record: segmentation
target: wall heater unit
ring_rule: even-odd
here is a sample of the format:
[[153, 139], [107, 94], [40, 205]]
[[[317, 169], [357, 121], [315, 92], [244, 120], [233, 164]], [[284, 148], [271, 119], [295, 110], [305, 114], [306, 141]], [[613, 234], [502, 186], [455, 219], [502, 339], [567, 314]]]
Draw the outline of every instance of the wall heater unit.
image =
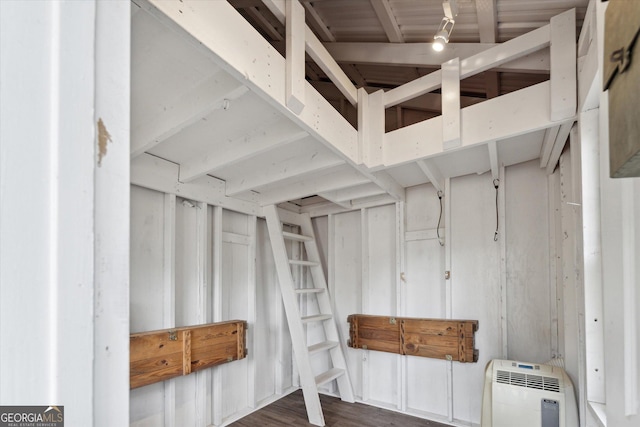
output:
[[507, 360], [492, 360], [487, 366], [485, 373], [485, 383], [483, 396], [482, 417], [481, 427], [578, 427], [578, 417], [575, 397], [572, 382], [564, 370], [556, 366], [532, 364]]

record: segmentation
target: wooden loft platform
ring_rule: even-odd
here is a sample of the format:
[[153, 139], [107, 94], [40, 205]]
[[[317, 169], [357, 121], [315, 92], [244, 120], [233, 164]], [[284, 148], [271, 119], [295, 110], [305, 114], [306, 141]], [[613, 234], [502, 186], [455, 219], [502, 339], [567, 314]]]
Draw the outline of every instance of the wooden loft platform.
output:
[[[490, 171], [498, 179], [501, 168], [539, 158], [541, 167], [553, 172], [576, 115], [576, 10], [569, 10], [551, 19], [550, 24], [462, 59], [450, 59], [438, 70], [387, 91], [372, 92], [356, 87], [305, 23], [301, 7], [287, 11], [283, 0], [268, 0], [263, 3], [275, 17], [284, 23], [288, 12], [292, 16], [288, 39], [290, 54], [285, 58], [228, 2], [169, 2], [142, 0], [132, 6], [132, 70], [131, 177], [134, 184], [224, 206], [232, 210], [261, 215], [261, 206], [279, 204], [314, 215], [402, 201], [405, 188], [429, 182], [444, 192], [449, 178]], [[549, 65], [551, 79], [480, 103], [467, 101], [460, 94], [461, 81], [489, 70], [531, 60], [531, 55]], [[439, 90], [442, 95], [442, 115], [385, 133], [385, 110]], [[305, 50], [358, 112], [357, 129], [305, 78]]]

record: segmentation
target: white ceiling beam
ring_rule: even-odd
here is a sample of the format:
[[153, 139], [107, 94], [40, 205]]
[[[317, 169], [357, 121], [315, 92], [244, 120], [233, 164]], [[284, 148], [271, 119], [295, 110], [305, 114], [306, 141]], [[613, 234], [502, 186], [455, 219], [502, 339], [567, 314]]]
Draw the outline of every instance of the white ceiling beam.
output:
[[418, 160], [416, 163], [420, 169], [426, 176], [437, 191], [444, 192], [444, 184], [445, 180], [440, 171], [433, 161], [427, 160]]
[[217, 206], [221, 206], [227, 209], [252, 215], [262, 215], [262, 210], [256, 202], [244, 201], [234, 198], [225, 196], [225, 182], [207, 175], [189, 183], [184, 183], [179, 181], [179, 165], [146, 153], [144, 153], [131, 161], [130, 178], [131, 184], [169, 194], [177, 195], [194, 201], [203, 202]]
[[149, 150], [180, 131], [207, 116], [214, 110], [224, 108], [225, 100], [234, 100], [245, 94], [249, 90], [237, 80], [226, 73], [220, 72], [211, 76], [196, 86], [185, 92], [177, 100], [165, 100], [161, 113], [154, 116], [152, 120], [142, 123], [137, 123], [135, 113], [132, 119], [131, 142], [131, 157], [133, 158]]
[[550, 30], [551, 36], [551, 71], [550, 75], [551, 87], [551, 119], [555, 121], [564, 120], [575, 116], [577, 107], [577, 80], [576, 57], [577, 53], [576, 40], [576, 22], [575, 9], [571, 9], [551, 18]]
[[335, 190], [331, 192], [326, 192], [319, 194], [322, 197], [333, 202], [349, 202], [367, 197], [385, 194], [387, 193], [376, 185], [372, 183], [369, 183], [339, 190]]
[[[436, 52], [431, 48], [432, 43], [378, 43], [343, 42], [339, 43], [325, 43], [324, 45], [335, 60], [339, 63], [347, 63], [381, 65], [392, 65], [412, 67], [428, 67], [439, 68], [441, 64], [451, 59], [458, 57], [462, 60], [481, 53], [500, 45], [492, 43], [449, 43], [444, 51]], [[502, 71], [536, 73], [548, 73], [550, 69], [549, 51], [544, 50], [532, 52], [524, 56], [502, 64], [497, 68]]]
[[256, 7], [250, 7], [245, 9], [248, 15], [258, 23], [268, 36], [277, 41], [281, 41], [285, 39], [282, 36], [277, 30], [265, 17]]
[[336, 41], [335, 37], [330, 30], [326, 25], [313, 6], [310, 0], [302, 1], [302, 3], [307, 12], [307, 16], [311, 26], [314, 28], [319, 35], [320, 39], [324, 42], [334, 42]]
[[305, 85], [306, 81], [305, 76], [305, 33], [306, 27], [304, 10], [298, 1], [290, 1], [286, 3], [286, 14], [287, 16], [286, 27], [285, 90], [285, 97], [287, 106], [295, 113], [299, 114], [304, 107], [306, 90]]
[[395, 43], [403, 43], [404, 39], [399, 27], [388, 0], [369, 0], [377, 16], [381, 23], [390, 42]]
[[351, 168], [339, 167], [313, 176], [309, 176], [305, 179], [293, 179], [285, 185], [282, 185], [275, 188], [260, 192], [259, 196], [261, 205], [275, 204], [287, 201], [294, 200], [309, 196], [367, 183], [369, 180], [357, 171]]
[[313, 174], [342, 165], [346, 162], [333, 154], [323, 149], [322, 151], [316, 150], [307, 151], [301, 155], [290, 157], [278, 162], [269, 162], [265, 164], [265, 167], [255, 170], [243, 177], [227, 181], [226, 192], [227, 196], [232, 196], [249, 191], [259, 191], [263, 187], [268, 186], [297, 177], [303, 178], [306, 175]]
[[381, 171], [370, 173], [364, 170], [363, 174], [369, 178], [373, 182], [388, 193], [392, 197], [397, 201], [405, 201], [405, 189], [398, 183], [385, 171]]
[[214, 150], [203, 156], [199, 156], [187, 162], [183, 162], [180, 166], [180, 180], [185, 183], [207, 174], [213, 173], [220, 168], [229, 166], [254, 157], [264, 154], [273, 149], [307, 137], [308, 133], [298, 128], [290, 122], [285, 120], [280, 120], [266, 127], [230, 141], [223, 141], [218, 144], [218, 149]]
[[337, 214], [356, 210], [392, 204], [393, 204], [397, 201], [389, 196], [374, 196], [372, 197], [363, 199], [352, 203], [347, 207], [341, 207], [331, 202], [319, 203], [305, 206], [300, 209], [300, 213], [308, 213], [312, 218], [322, 216], [326, 216], [332, 214]]
[[[480, 144], [485, 144], [493, 140], [497, 141], [547, 128], [558, 124], [550, 121], [549, 90], [549, 82], [542, 83], [470, 106], [461, 110], [462, 136], [462, 148]], [[385, 134], [384, 145], [385, 167], [391, 167], [442, 154], [442, 117], [438, 116]]]

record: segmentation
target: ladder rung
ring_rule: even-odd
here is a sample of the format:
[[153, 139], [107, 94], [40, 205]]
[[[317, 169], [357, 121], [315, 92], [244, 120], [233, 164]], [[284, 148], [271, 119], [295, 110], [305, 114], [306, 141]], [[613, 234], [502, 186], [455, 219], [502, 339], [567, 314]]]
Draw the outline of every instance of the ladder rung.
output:
[[304, 323], [317, 322], [327, 320], [332, 318], [332, 315], [328, 314], [316, 314], [318, 315], [305, 316], [300, 319]]
[[313, 354], [321, 351], [325, 351], [333, 348], [337, 346], [339, 342], [331, 341], [324, 341], [326, 342], [321, 342], [308, 347], [309, 354]]
[[346, 372], [342, 369], [337, 368], [333, 368], [315, 377], [316, 385], [320, 386], [329, 382], [343, 375]]
[[306, 241], [313, 241], [313, 238], [309, 236], [302, 235], [283, 231], [283, 236], [285, 239], [303, 242]]
[[292, 265], [311, 266], [319, 266], [320, 264], [316, 262], [301, 260], [289, 260], [289, 263]]
[[295, 292], [299, 294], [319, 293], [324, 292], [325, 290], [325, 288], [302, 288], [298, 289], [295, 289]]

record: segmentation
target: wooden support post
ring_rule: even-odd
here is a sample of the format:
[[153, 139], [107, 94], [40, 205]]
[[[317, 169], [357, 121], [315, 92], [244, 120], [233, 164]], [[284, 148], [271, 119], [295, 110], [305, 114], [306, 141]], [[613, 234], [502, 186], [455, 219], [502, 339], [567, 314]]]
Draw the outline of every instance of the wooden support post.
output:
[[461, 138], [461, 123], [460, 100], [460, 60], [457, 58], [447, 62], [442, 65], [442, 114], [443, 136], [443, 149], [445, 150], [460, 147], [462, 143]]
[[577, 105], [577, 99], [576, 34], [576, 23], [575, 8], [551, 18], [550, 28], [551, 38], [550, 57], [551, 61], [550, 80], [551, 100], [551, 121], [565, 120], [575, 116]]
[[304, 9], [300, 3], [296, 0], [286, 1], [286, 72], [285, 76], [286, 104], [294, 113], [299, 114], [304, 107], [305, 97], [305, 86], [306, 82], [305, 77], [305, 14]]

